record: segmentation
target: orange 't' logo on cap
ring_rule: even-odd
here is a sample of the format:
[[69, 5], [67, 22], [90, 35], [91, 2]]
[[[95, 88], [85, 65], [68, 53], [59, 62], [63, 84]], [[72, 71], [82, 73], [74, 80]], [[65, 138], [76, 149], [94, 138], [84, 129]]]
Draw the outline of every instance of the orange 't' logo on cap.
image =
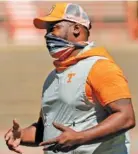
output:
[[54, 5], [53, 5], [48, 14], [49, 16], [51, 14], [56, 6]]
[[73, 77], [77, 74], [75, 73], [70, 73], [69, 72], [68, 77], [67, 83], [70, 83], [72, 78]]

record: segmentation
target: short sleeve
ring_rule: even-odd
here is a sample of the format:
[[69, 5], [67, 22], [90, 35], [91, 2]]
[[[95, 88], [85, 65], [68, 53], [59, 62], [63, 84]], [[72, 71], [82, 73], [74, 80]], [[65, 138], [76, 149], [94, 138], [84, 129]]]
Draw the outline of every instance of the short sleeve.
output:
[[128, 83], [122, 71], [118, 66], [118, 65], [113, 62], [114, 61], [106, 60], [100, 60], [96, 62], [90, 71], [90, 72], [87, 79], [91, 87], [92, 87], [97, 99], [98, 99], [100, 103], [104, 106], [116, 100], [123, 98], [131, 98], [130, 89], [129, 91]]

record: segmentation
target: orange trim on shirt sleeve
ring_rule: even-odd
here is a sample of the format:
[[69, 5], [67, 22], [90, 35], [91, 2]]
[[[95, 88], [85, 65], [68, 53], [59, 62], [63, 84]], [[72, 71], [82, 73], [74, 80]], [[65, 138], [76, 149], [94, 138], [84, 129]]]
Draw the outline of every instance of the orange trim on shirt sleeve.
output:
[[131, 98], [131, 95], [129, 90], [128, 83], [126, 79], [123, 74], [122, 70], [112, 61], [108, 60], [98, 60], [91, 69], [87, 79], [86, 85], [85, 87], [86, 91], [86, 95], [90, 101], [91, 99], [92, 101], [92, 88], [95, 95], [98, 100], [103, 106], [108, 104], [116, 100], [123, 98]]

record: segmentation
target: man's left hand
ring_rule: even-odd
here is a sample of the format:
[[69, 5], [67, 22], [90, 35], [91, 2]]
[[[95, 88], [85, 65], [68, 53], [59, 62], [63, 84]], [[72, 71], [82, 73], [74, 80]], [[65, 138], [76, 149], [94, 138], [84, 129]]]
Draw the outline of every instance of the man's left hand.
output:
[[60, 135], [57, 137], [53, 139], [46, 141], [40, 143], [39, 145], [41, 146], [45, 146], [43, 150], [57, 152], [61, 151], [62, 152], [67, 152], [76, 148], [80, 145], [81, 137], [80, 133], [75, 131], [72, 129], [68, 127], [61, 124], [55, 123], [53, 123], [53, 126], [57, 129], [61, 131], [62, 131], [61, 135]]

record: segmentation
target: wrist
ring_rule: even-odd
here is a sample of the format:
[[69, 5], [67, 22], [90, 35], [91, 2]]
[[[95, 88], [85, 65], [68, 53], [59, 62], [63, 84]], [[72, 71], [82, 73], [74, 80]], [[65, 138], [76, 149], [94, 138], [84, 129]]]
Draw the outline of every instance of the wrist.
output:
[[20, 134], [21, 132], [20, 136], [21, 142], [23, 141], [23, 137], [24, 131], [23, 129], [20, 129]]
[[81, 145], [85, 144], [86, 141], [84, 140], [86, 140], [84, 132], [80, 132], [82, 131], [76, 133], [79, 134], [77, 136], [77, 140], [79, 145]]

